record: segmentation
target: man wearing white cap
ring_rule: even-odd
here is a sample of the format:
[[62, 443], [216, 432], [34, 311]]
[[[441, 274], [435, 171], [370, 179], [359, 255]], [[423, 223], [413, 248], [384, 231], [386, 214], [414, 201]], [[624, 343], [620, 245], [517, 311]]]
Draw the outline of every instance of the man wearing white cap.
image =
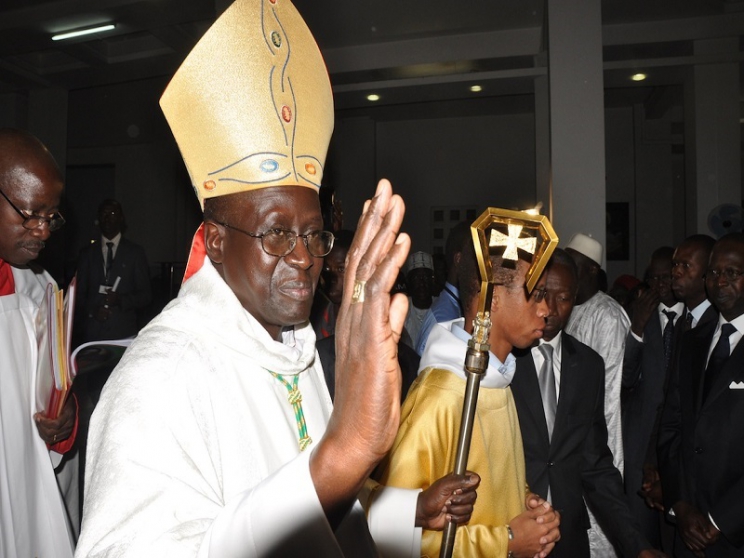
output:
[[[238, 0], [217, 20], [176, 73], [160, 102], [179, 146], [205, 217], [194, 241], [184, 284], [177, 298], [139, 334], [108, 381], [91, 421], [83, 525], [76, 556], [118, 557], [377, 556], [357, 495], [369, 487], [368, 500], [386, 500], [391, 490], [367, 483], [368, 476], [392, 445], [399, 421], [400, 375], [396, 351], [406, 312], [406, 298], [389, 294], [408, 251], [409, 237], [398, 234], [404, 212], [403, 202], [382, 180], [373, 199], [366, 203], [347, 261], [344, 293], [337, 325], [335, 407], [331, 403], [315, 348], [315, 336], [308, 319], [322, 265], [333, 244], [333, 233], [323, 231], [318, 192], [334, 117], [330, 85], [321, 55], [302, 18], [288, 0]], [[458, 522], [469, 518], [477, 474], [464, 479], [444, 480], [424, 497], [407, 491], [393, 513], [369, 518], [408, 544], [408, 556], [418, 552], [413, 516], [422, 526], [451, 517]]]
[[[577, 263], [579, 286], [575, 306], [565, 331], [593, 349], [603, 358], [605, 367], [605, 415], [608, 433], [608, 445], [612, 452], [614, 464], [622, 474], [624, 461], [621, 421], [620, 395], [622, 376], [622, 367], [625, 343], [630, 326], [630, 321], [624, 309], [611, 297], [599, 289], [598, 276], [602, 266], [603, 250], [601, 243], [587, 235], [579, 233], [572, 237], [565, 249]], [[592, 556], [598, 558], [608, 558], [616, 555], [614, 549], [590, 512], [591, 528], [589, 535]]]
[[414, 349], [425, 317], [432, 304], [438, 298], [433, 296], [434, 280], [434, 269], [432, 255], [421, 250], [410, 255], [406, 267], [406, 282], [409, 298], [409, 309], [404, 326], [407, 338], [404, 334], [404, 341]]

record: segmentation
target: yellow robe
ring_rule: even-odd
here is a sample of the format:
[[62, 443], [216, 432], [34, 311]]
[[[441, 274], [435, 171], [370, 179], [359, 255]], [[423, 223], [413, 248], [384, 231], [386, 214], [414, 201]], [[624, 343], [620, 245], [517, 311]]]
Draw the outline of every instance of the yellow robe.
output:
[[[524, 455], [518, 419], [511, 388], [480, 388], [467, 468], [479, 474], [482, 478], [470, 524], [458, 526], [454, 549], [454, 556], [472, 557], [483, 556], [505, 558], [508, 552], [508, 537], [506, 524], [525, 510], [526, 485]], [[401, 423], [395, 442], [387, 458], [380, 465], [375, 477], [384, 485], [405, 488], [425, 488], [453, 470], [466, 381], [445, 369], [427, 368], [419, 376], [412, 386], [402, 408]], [[421, 556], [438, 557], [443, 533], [424, 530], [422, 539]]]

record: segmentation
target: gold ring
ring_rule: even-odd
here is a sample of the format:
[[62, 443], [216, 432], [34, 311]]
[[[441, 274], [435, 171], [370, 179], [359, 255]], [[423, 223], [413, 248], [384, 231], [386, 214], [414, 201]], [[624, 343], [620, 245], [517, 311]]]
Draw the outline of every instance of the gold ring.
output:
[[55, 433], [53, 436], [53, 441], [55, 444], [57, 440], [57, 436]]
[[362, 303], [365, 299], [365, 289], [366, 281], [355, 280], [354, 285], [351, 302], [351, 304]]

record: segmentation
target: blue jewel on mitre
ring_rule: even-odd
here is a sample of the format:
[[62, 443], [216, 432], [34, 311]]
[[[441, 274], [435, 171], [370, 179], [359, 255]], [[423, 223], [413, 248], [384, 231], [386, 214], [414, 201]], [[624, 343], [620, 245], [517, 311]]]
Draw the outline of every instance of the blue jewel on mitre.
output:
[[268, 173], [275, 172], [279, 168], [279, 164], [276, 160], [272, 159], [266, 159], [260, 163], [260, 168], [262, 172]]

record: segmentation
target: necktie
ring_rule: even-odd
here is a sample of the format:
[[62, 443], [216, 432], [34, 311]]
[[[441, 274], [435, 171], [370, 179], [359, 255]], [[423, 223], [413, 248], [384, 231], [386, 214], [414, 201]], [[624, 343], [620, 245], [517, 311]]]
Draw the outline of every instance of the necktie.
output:
[[668, 369], [671, 360], [672, 350], [672, 346], [674, 331], [674, 319], [677, 313], [673, 311], [661, 310], [666, 316], [668, 320], [663, 331], [663, 342], [665, 362], [665, 369]]
[[15, 293], [15, 289], [14, 280], [10, 264], [0, 259], [0, 296], [10, 295]]
[[553, 367], [553, 347], [548, 344], [539, 344], [538, 349], [544, 357], [544, 361], [539, 373], [538, 379], [544, 410], [549, 435], [549, 439], [551, 438], [555, 420], [557, 401], [554, 370]]
[[693, 316], [689, 310], [688, 310], [686, 314], [684, 331], [688, 331], [693, 328], [692, 327]]
[[707, 398], [711, 388], [717, 378], [730, 355], [730, 346], [729, 337], [736, 329], [732, 324], [728, 323], [722, 325], [719, 339], [712, 352], [705, 373], [703, 395], [703, 399]]
[[114, 243], [112, 242], [106, 242], [107, 248], [107, 252], [105, 266], [105, 280], [106, 284], [110, 284], [110, 274], [113, 262], [114, 257], [113, 253], [113, 249]]

